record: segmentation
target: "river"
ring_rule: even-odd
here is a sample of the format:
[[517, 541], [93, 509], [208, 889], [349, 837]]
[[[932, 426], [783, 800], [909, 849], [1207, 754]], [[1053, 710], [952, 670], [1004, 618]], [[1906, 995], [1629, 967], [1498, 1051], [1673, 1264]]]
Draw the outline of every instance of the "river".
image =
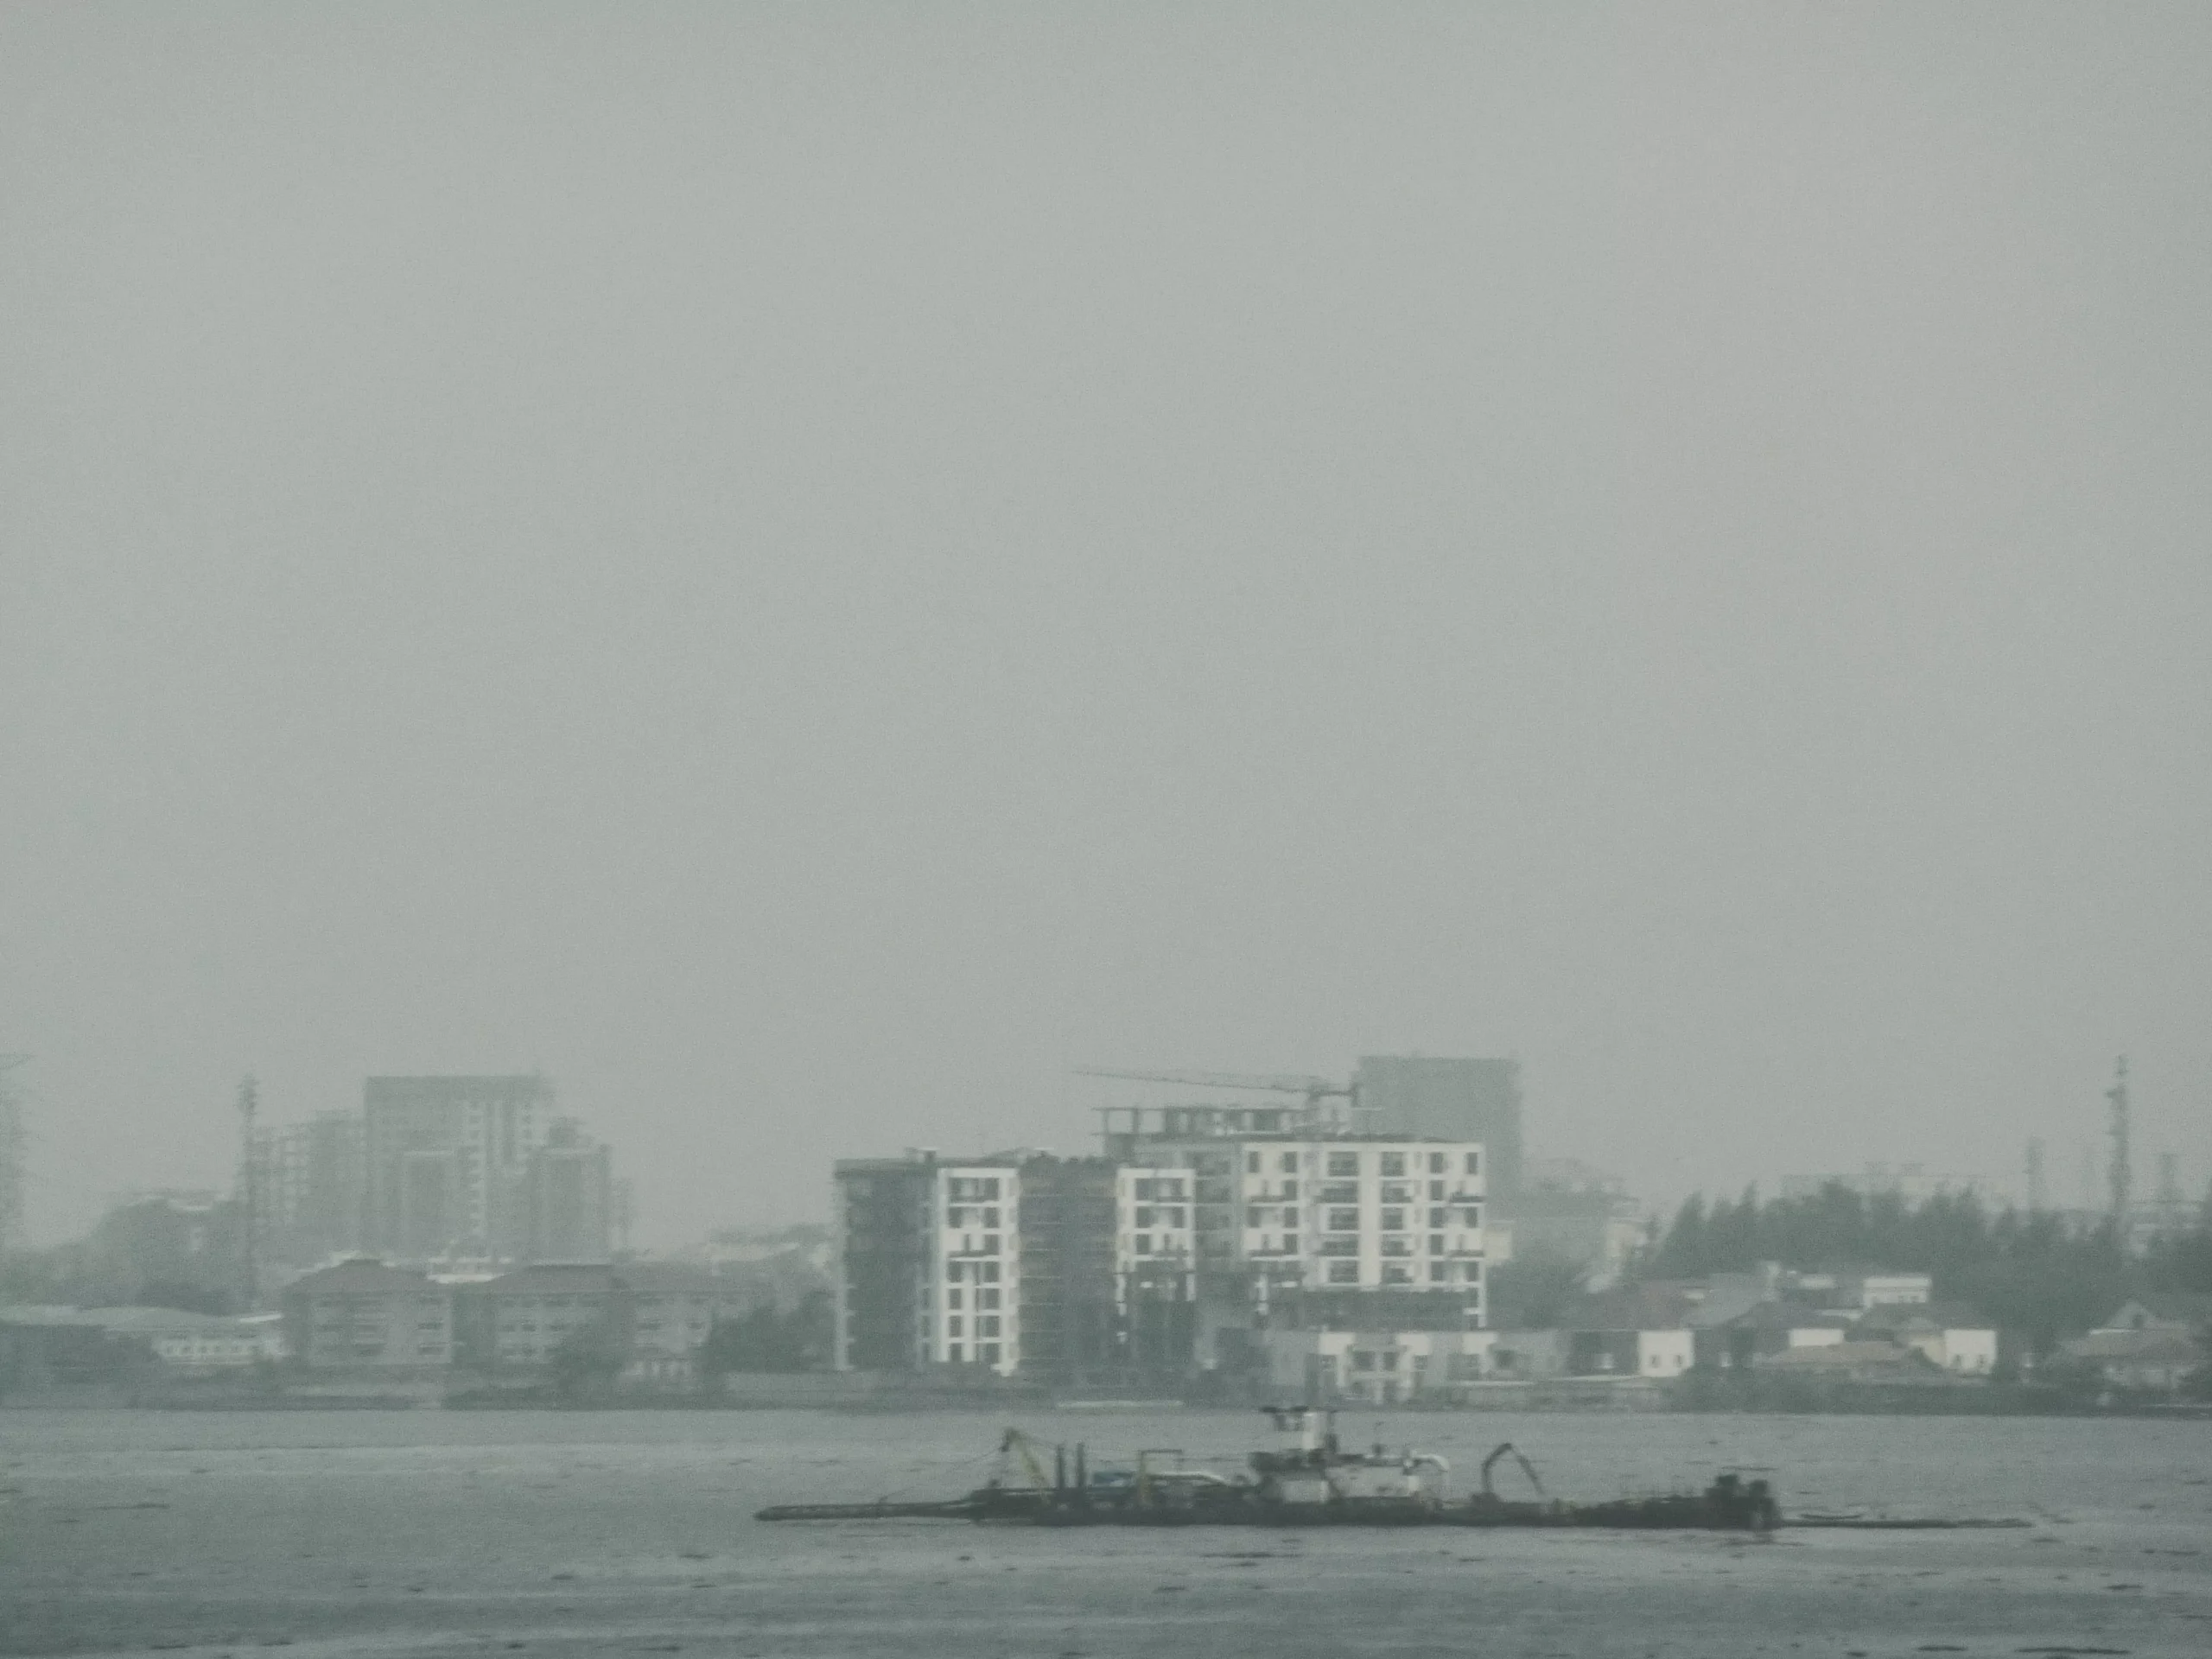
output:
[[[681, 1653], [757, 1656], [1192, 1656], [1192, 1659], [1443, 1653], [1551, 1659], [1631, 1656], [1857, 1656], [2212, 1653], [2212, 1423], [2124, 1420], [1676, 1415], [1346, 1414], [1346, 1438], [1414, 1444], [1450, 1458], [1461, 1486], [1497, 1440], [1518, 1443], [1559, 1495], [1586, 1499], [1700, 1486], [1723, 1466], [1770, 1471], [1786, 1509], [2027, 1516], [2031, 1528], [1983, 1533], [1784, 1533], [1766, 1542], [1713, 1535], [1346, 1529], [1035, 1530], [927, 1522], [764, 1525], [750, 1516], [768, 1503], [960, 1492], [986, 1472], [1000, 1422], [979, 1414], [854, 1415], [804, 1412], [222, 1414], [0, 1410], [0, 1653], [231, 1653], [277, 1644], [329, 1656]], [[1086, 1440], [1101, 1461], [1149, 1446], [1230, 1453], [1269, 1438], [1248, 1412], [1031, 1413], [1021, 1425], [1044, 1440]]]

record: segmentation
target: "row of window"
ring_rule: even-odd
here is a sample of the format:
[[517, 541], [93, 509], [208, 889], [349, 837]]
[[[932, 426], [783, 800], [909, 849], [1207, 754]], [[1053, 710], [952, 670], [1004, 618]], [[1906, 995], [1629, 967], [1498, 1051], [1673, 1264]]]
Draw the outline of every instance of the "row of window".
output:
[[[1001, 1345], [992, 1341], [976, 1344], [974, 1356], [976, 1363], [989, 1366], [995, 1366], [1001, 1363]], [[966, 1363], [964, 1345], [960, 1343], [950, 1343], [947, 1349], [947, 1360], [955, 1364]]]
[[[1001, 1315], [975, 1315], [976, 1335], [983, 1338], [995, 1338], [1001, 1334]], [[963, 1315], [954, 1314], [947, 1316], [946, 1329], [948, 1338], [957, 1338], [963, 1336]]]
[[[975, 1306], [980, 1310], [991, 1310], [1000, 1308], [1001, 1292], [998, 1287], [979, 1287], [975, 1294]], [[964, 1293], [961, 1288], [949, 1288], [945, 1294], [945, 1305], [950, 1309], [959, 1309], [963, 1307]]]
[[[1480, 1278], [1480, 1263], [1471, 1262], [1432, 1261], [1427, 1264], [1426, 1278], [1433, 1284], [1465, 1283], [1471, 1300]], [[1361, 1282], [1359, 1263], [1356, 1259], [1334, 1258], [1325, 1262], [1325, 1282], [1332, 1285], [1356, 1285]], [[1413, 1285], [1416, 1281], [1412, 1262], [1385, 1262], [1381, 1268], [1381, 1282], [1385, 1285]]]
[[[1376, 1158], [1375, 1170], [1382, 1179], [1402, 1179], [1423, 1168], [1431, 1175], [1444, 1176], [1452, 1173], [1452, 1154], [1441, 1152], [1418, 1153], [1389, 1152], [1368, 1154], [1355, 1151], [1332, 1150], [1325, 1154], [1325, 1173], [1332, 1179], [1356, 1179], [1361, 1174], [1364, 1158]], [[1459, 1154], [1460, 1173], [1470, 1177], [1480, 1174], [1480, 1152], [1468, 1151]], [[1278, 1172], [1294, 1175], [1300, 1169], [1299, 1154], [1287, 1151], [1276, 1155]], [[1264, 1174], [1267, 1154], [1255, 1149], [1246, 1153], [1246, 1174]]]
[[995, 1202], [1001, 1197], [1001, 1184], [999, 1177], [950, 1177], [947, 1181], [949, 1200], [956, 1203]]
[[[1248, 1229], [1276, 1226], [1295, 1227], [1300, 1224], [1300, 1211], [1295, 1206], [1282, 1207], [1280, 1211], [1270, 1206], [1248, 1205], [1245, 1224]], [[1427, 1208], [1426, 1225], [1434, 1229], [1455, 1224], [1470, 1229], [1480, 1228], [1480, 1206], [1475, 1205], [1459, 1206], [1456, 1220], [1450, 1207], [1439, 1205]], [[1329, 1210], [1328, 1231], [1356, 1231], [1360, 1229], [1359, 1211], [1356, 1206]], [[1385, 1208], [1380, 1211], [1381, 1230], [1389, 1232], [1410, 1230], [1403, 1208]], [[1138, 1225], [1146, 1224], [1140, 1211]]]
[[1187, 1211], [1183, 1208], [1175, 1206], [1161, 1207], [1141, 1205], [1135, 1207], [1133, 1219], [1135, 1227], [1149, 1229], [1156, 1226], [1166, 1229], [1181, 1229], [1186, 1225]]
[[1160, 1201], [1179, 1202], [1186, 1201], [1189, 1196], [1187, 1181], [1179, 1178], [1139, 1178], [1133, 1182], [1134, 1197], [1139, 1203]]
[[995, 1230], [1001, 1226], [1001, 1211], [998, 1206], [954, 1206], [948, 1207], [946, 1225], [952, 1229], [972, 1227]]
[[1001, 1279], [1001, 1264], [996, 1262], [963, 1262], [955, 1261], [945, 1264], [944, 1277], [948, 1283], [973, 1282], [982, 1284], [997, 1283]]
[[[1332, 1232], [1356, 1232], [1360, 1230], [1362, 1211], [1355, 1207], [1338, 1207], [1326, 1211], [1326, 1230]], [[1398, 1233], [1414, 1230], [1408, 1219], [1408, 1211], [1402, 1207], [1386, 1207], [1379, 1210], [1380, 1232]], [[1427, 1225], [1433, 1229], [1451, 1225], [1452, 1217], [1447, 1208], [1438, 1206], [1428, 1210]], [[1472, 1229], [1480, 1227], [1479, 1206], [1465, 1206], [1458, 1217], [1461, 1226]]]

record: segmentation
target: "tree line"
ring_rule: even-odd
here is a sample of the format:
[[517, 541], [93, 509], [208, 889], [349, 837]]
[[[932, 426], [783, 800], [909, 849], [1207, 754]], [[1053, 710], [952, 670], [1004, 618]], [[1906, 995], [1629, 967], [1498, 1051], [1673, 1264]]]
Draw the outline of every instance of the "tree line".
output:
[[1895, 1193], [1865, 1194], [1837, 1182], [1808, 1195], [1763, 1199], [1752, 1187], [1734, 1200], [1690, 1198], [1635, 1266], [1640, 1280], [1698, 1279], [1715, 1273], [1749, 1271], [1767, 1262], [1805, 1272], [1846, 1265], [1930, 1274], [1936, 1300], [1971, 1304], [2003, 1328], [2020, 1333], [2037, 1353], [2097, 1325], [2133, 1296], [2158, 1292], [2212, 1293], [2212, 1199], [2139, 1254], [2128, 1252], [2110, 1218], [2083, 1221], [2050, 1211], [1988, 1207], [1972, 1191], [1941, 1193], [1915, 1204]]

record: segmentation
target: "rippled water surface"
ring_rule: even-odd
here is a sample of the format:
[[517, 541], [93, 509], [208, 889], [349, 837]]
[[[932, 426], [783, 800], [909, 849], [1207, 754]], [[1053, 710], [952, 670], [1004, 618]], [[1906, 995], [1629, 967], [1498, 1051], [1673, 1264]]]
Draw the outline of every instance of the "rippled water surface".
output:
[[[749, 1517], [766, 1503], [958, 1493], [986, 1472], [1000, 1422], [975, 1414], [855, 1416], [799, 1412], [142, 1414], [0, 1411], [0, 1652], [232, 1652], [277, 1644], [326, 1653], [1012, 1656], [1465, 1654], [1529, 1656], [2212, 1653], [2212, 1423], [2123, 1421], [1468, 1414], [1346, 1417], [1347, 1437], [1413, 1443], [1449, 1457], [1463, 1484], [1490, 1446], [1509, 1438], [1533, 1455], [1554, 1492], [1583, 1498], [1694, 1487], [1722, 1466], [1771, 1470], [1787, 1509], [2024, 1516], [2032, 1528], [1986, 1533], [1786, 1533], [1766, 1543], [1712, 1535], [1339, 1529], [1033, 1530], [925, 1522], [769, 1526]], [[1085, 1440], [1104, 1459], [1149, 1446], [1231, 1453], [1266, 1440], [1263, 1423], [1244, 1412], [1033, 1414], [1021, 1425], [1045, 1440]]]

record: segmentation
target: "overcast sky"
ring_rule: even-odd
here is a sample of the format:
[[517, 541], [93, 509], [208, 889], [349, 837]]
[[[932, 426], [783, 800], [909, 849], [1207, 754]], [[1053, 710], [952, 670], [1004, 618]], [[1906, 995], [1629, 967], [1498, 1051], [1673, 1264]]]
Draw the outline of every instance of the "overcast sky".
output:
[[2140, 1183], [2162, 1147], [2212, 1175], [2212, 9], [2198, 4], [1147, 7], [155, 4], [0, 5], [0, 1048], [31, 1053], [34, 1235], [73, 1233], [122, 1189], [227, 1181], [237, 1079], [254, 1070], [272, 1119], [358, 1105], [364, 1073], [544, 1070], [636, 1179], [648, 1243], [825, 1214], [830, 1160], [924, 1144], [1084, 1146], [1091, 1108], [1146, 1091], [1066, 1077], [1080, 1063], [1345, 1072], [1359, 1052], [1516, 1053], [1524, 1061], [1532, 1153], [1590, 1159], [1654, 1198], [1884, 1159], [2017, 1179], [2025, 1137], [2048, 1138], [2056, 1196], [2073, 1199], [2114, 1054], [2135, 1061]]

